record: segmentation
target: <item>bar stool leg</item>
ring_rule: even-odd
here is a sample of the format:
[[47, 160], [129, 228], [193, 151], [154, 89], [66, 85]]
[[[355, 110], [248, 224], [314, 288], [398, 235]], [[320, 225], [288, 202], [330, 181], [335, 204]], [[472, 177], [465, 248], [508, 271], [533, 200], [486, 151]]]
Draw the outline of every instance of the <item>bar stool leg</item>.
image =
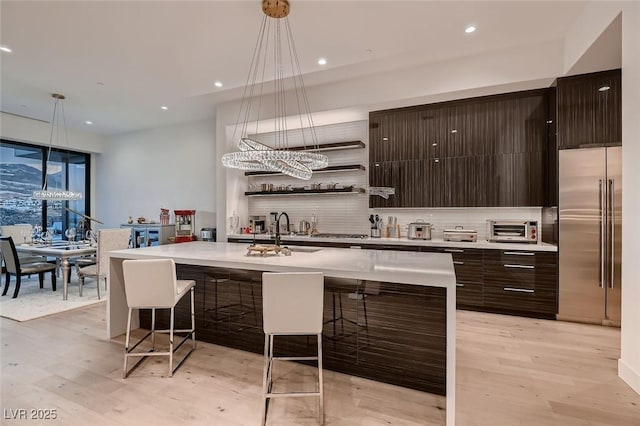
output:
[[318, 363], [319, 385], [319, 419], [320, 425], [324, 425], [324, 412], [323, 389], [323, 374], [322, 351], [322, 334], [317, 334], [318, 344]]
[[270, 370], [270, 356], [269, 352], [270, 342], [270, 336], [265, 333], [264, 359], [263, 378], [263, 388], [262, 409], [262, 413], [261, 424], [264, 426], [266, 423], [266, 418], [269, 399], [267, 397], [268, 390], [267, 381], [269, 374], [268, 370]]
[[128, 354], [129, 350], [130, 334], [131, 324], [132, 312], [132, 308], [128, 308], [128, 312], [127, 329], [125, 343], [125, 350], [124, 363], [123, 378], [126, 378], [127, 374], [127, 370]]
[[152, 316], [151, 329], [152, 347], [152, 351], [155, 351], [155, 308], [152, 308]]
[[171, 308], [170, 319], [169, 342], [169, 377], [172, 377], [173, 373], [173, 355], [174, 333], [174, 307]]
[[195, 316], [195, 307], [194, 288], [196, 287], [192, 287], [190, 291], [191, 293], [191, 320], [192, 348], [195, 349], [196, 347]]

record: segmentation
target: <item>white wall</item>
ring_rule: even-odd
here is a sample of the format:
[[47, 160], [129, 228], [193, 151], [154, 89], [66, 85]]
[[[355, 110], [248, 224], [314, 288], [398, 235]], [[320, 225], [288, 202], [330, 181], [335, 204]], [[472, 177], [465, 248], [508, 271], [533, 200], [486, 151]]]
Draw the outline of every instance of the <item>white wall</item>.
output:
[[[50, 141], [51, 125], [50, 123], [0, 112], [0, 134], [2, 138], [23, 142], [41, 145], [49, 145]], [[69, 149], [84, 152], [97, 153], [101, 153], [107, 137], [100, 135], [86, 132], [71, 128], [67, 128], [68, 138], [68, 143], [61, 137], [57, 145], [54, 143], [53, 148]]]
[[637, 45], [640, 38], [640, 2], [629, 2], [623, 5], [622, 23], [623, 31], [623, 60], [622, 81], [623, 95], [622, 99], [623, 109], [622, 117], [623, 129], [623, 214], [622, 289], [622, 310], [621, 357], [619, 363], [619, 374], [636, 392], [640, 393], [640, 263], [640, 241], [637, 237], [639, 232], [634, 225], [634, 218], [640, 217], [640, 194], [637, 189], [640, 184], [640, 169], [637, 164], [640, 159], [640, 80], [640, 50]]
[[172, 224], [174, 219], [173, 209], [196, 209], [196, 231], [203, 227], [215, 226], [215, 194], [216, 170], [219, 163], [215, 159], [215, 117], [209, 120], [193, 122], [134, 132], [117, 136], [105, 145], [104, 152], [97, 157], [97, 203], [95, 216], [104, 222], [103, 227], [117, 227], [127, 221], [129, 215], [135, 219], [140, 216], [159, 222], [160, 208], [170, 208]]

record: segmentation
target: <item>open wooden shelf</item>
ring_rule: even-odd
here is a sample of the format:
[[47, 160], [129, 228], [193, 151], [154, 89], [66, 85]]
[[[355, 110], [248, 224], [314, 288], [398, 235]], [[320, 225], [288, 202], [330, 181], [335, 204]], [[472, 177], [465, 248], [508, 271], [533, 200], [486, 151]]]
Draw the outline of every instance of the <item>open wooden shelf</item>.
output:
[[365, 148], [364, 142], [357, 140], [359, 141], [351, 141], [328, 143], [322, 144], [318, 144], [316, 149], [314, 146], [301, 146], [287, 148], [290, 150], [295, 151], [328, 151], [339, 150], [354, 149]]
[[[366, 166], [358, 164], [354, 164], [352, 165], [348, 165], [330, 166], [323, 169], [314, 170], [313, 173], [339, 172], [342, 171], [366, 171]], [[277, 175], [283, 175], [279, 172], [259, 171], [254, 171], [252, 172], [245, 172], [245, 176], [254, 176]]]
[[263, 196], [286, 195], [294, 195], [317, 194], [360, 194], [365, 193], [365, 188], [353, 188], [330, 189], [304, 190], [293, 190], [271, 191], [265, 191], [245, 192], [245, 196]]

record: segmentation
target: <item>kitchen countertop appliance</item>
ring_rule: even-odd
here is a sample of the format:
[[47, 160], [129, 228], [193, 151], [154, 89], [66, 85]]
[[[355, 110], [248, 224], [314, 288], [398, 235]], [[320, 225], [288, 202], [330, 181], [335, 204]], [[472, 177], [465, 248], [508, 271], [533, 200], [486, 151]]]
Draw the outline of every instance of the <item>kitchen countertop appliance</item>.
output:
[[430, 223], [426, 223], [421, 219], [419, 219], [414, 222], [408, 224], [408, 238], [414, 240], [431, 240], [432, 226]]
[[465, 229], [461, 226], [457, 226], [453, 229], [445, 229], [443, 232], [443, 241], [464, 242], [477, 242], [477, 231], [468, 229]]
[[200, 238], [202, 241], [206, 241], [215, 242], [216, 240], [216, 228], [202, 228], [200, 232]]
[[559, 277], [558, 319], [620, 327], [621, 322], [621, 283], [622, 197], [622, 148], [618, 147], [559, 150]]
[[515, 243], [519, 242], [524, 243], [532, 243], [534, 244], [538, 242], [538, 225], [537, 221], [523, 220], [487, 220], [487, 240], [491, 242], [504, 242]]
[[189, 242], [193, 241], [194, 234], [195, 228], [195, 210], [174, 210], [175, 218], [175, 242], [178, 243], [185, 242]]

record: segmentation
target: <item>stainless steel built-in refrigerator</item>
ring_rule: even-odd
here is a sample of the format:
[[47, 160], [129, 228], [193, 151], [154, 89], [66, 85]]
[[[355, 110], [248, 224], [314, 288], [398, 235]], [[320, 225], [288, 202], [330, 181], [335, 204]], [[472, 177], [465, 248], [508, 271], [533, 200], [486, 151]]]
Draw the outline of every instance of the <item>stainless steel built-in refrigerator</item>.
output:
[[559, 308], [558, 319], [616, 326], [620, 326], [621, 308], [621, 216], [622, 147], [617, 147], [559, 150]]

